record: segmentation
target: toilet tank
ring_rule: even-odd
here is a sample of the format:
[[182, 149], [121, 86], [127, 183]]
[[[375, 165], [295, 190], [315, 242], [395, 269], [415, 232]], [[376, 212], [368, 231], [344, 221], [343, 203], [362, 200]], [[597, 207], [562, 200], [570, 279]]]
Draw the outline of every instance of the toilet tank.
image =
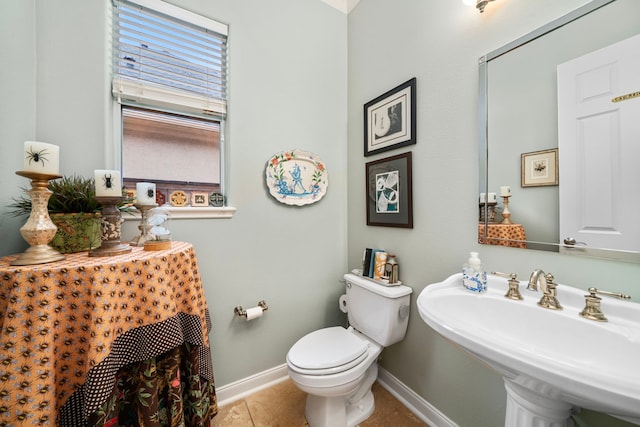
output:
[[404, 338], [407, 329], [412, 288], [403, 285], [395, 286], [386, 286], [379, 284], [368, 278], [352, 274], [345, 274], [347, 302], [347, 312], [350, 325], [382, 346], [388, 346], [400, 341]]

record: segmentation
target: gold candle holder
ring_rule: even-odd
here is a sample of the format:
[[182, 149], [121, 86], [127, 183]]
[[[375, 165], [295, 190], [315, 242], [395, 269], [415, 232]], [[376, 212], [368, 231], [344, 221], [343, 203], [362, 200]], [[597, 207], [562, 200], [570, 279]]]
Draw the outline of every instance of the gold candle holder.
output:
[[510, 221], [511, 214], [508, 208], [509, 200], [510, 196], [502, 196], [504, 201], [504, 203], [503, 201], [504, 207], [502, 213], [503, 219], [502, 224], [512, 224], [511, 219]]
[[88, 255], [91, 257], [96, 257], [113, 256], [131, 252], [131, 246], [121, 243], [121, 225], [123, 221], [121, 217], [121, 213], [117, 206], [126, 198], [122, 196], [105, 197], [103, 196], [96, 196], [96, 200], [103, 206], [101, 222], [102, 238], [101, 246], [90, 251]]
[[138, 228], [141, 232], [141, 234], [133, 239], [129, 245], [138, 247], [143, 246], [147, 241], [151, 240], [151, 236], [149, 235], [149, 231], [152, 227], [147, 224], [148, 218], [148, 212], [159, 205], [155, 204], [134, 204], [137, 210], [139, 210], [141, 214], [141, 220], [140, 224]]
[[32, 188], [28, 193], [31, 199], [32, 206], [30, 215], [26, 223], [20, 228], [20, 232], [25, 241], [30, 244], [29, 248], [15, 260], [10, 264], [19, 266], [39, 264], [53, 262], [65, 259], [65, 255], [60, 253], [48, 245], [55, 235], [57, 231], [57, 227], [51, 220], [48, 211], [48, 201], [52, 193], [48, 188], [48, 182], [53, 179], [57, 179], [63, 176], [55, 174], [43, 174], [35, 172], [25, 171], [17, 171], [16, 174], [30, 179]]

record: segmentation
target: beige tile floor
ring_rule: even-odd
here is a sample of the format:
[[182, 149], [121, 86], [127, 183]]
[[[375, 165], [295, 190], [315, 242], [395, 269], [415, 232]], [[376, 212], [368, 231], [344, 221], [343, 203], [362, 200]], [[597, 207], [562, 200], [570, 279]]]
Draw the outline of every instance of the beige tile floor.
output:
[[[304, 410], [306, 394], [298, 389], [291, 381], [287, 380], [274, 386], [251, 395], [241, 400], [220, 408], [211, 425], [213, 427], [303, 427], [308, 426], [304, 416]], [[372, 388], [375, 400], [375, 410], [371, 417], [361, 423], [359, 427], [399, 427], [428, 426], [412, 413], [386, 390], [376, 382]]]

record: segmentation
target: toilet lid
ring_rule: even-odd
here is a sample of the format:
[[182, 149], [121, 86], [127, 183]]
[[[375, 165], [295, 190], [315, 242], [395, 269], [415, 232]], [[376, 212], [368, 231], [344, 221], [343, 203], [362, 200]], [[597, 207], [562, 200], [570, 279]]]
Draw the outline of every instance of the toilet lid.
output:
[[367, 348], [367, 343], [356, 335], [341, 327], [331, 327], [315, 331], [308, 334], [303, 337], [294, 344], [287, 355], [288, 359], [293, 365], [306, 370], [324, 370], [328, 368], [334, 368], [346, 365], [345, 370], [354, 365], [349, 363], [366, 356]]

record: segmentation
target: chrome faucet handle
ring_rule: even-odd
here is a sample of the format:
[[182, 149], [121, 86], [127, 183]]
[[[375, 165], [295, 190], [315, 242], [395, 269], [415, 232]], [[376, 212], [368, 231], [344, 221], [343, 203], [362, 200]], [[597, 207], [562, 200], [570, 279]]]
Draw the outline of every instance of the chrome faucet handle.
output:
[[543, 293], [542, 297], [538, 303], [541, 307], [550, 309], [555, 310], [562, 310], [563, 308], [559, 302], [557, 298], [557, 285], [554, 281], [554, 276], [551, 274], [546, 274], [543, 281], [541, 277], [541, 289]]
[[593, 287], [588, 288], [589, 295], [585, 295], [585, 308], [580, 312], [580, 316], [592, 320], [603, 322], [607, 322], [608, 320], [601, 310], [601, 305], [600, 303], [602, 299], [595, 294], [606, 295], [620, 299], [631, 299], [630, 295], [619, 293], [600, 290]]
[[508, 282], [509, 288], [507, 292], [504, 296], [507, 298], [515, 300], [522, 300], [523, 298], [519, 290], [519, 282], [517, 279], [517, 273], [510, 273], [492, 272], [492, 274], [508, 278]]

